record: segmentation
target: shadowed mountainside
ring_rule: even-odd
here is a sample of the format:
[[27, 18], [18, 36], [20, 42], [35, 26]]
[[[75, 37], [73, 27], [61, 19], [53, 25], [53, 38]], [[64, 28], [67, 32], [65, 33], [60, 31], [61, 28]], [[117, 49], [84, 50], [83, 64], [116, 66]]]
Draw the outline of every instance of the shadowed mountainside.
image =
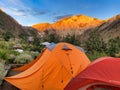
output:
[[10, 16], [6, 14], [6, 13], [1, 10], [0, 11], [0, 34], [3, 36], [9, 35], [10, 38], [17, 38], [17, 39], [21, 38], [22, 39], [26, 39], [30, 36], [34, 36], [38, 35], [38, 34], [37, 30], [33, 29], [32, 27], [28, 27], [22, 26], [14, 19]]
[[[89, 36], [89, 35], [91, 32], [92, 31], [93, 31], [100, 34], [105, 42], [106, 41], [107, 41], [114, 38], [119, 37], [120, 37], [120, 15], [117, 15], [113, 17], [107, 20], [108, 21], [101, 24], [101, 25], [96, 27], [96, 28], [89, 30], [89, 29], [84, 32], [80, 37], [83, 41], [86, 41]], [[85, 37], [87, 38], [84, 38]]]

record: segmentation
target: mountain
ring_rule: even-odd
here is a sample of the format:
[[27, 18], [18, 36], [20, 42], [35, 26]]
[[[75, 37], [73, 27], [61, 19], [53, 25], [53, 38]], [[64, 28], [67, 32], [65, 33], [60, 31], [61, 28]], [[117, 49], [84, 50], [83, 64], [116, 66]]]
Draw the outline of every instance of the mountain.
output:
[[107, 19], [109, 20], [96, 28], [97, 32], [100, 33], [105, 40], [117, 37], [120, 37], [120, 15], [117, 15], [113, 17], [109, 19]]
[[[5, 12], [0, 9], [0, 37], [2, 36], [6, 36], [8, 35], [12, 38], [23, 39], [27, 40], [30, 36], [31, 37], [43, 36], [41, 37], [45, 38], [44, 36], [51, 34], [51, 33], [57, 36], [57, 35], [61, 37], [65, 37], [69, 34], [72, 35], [76, 34], [75, 35], [78, 39], [79, 40], [84, 42], [85, 41], [89, 38], [89, 34], [93, 31], [100, 34], [105, 42], [112, 38], [119, 37], [120, 37], [120, 15], [117, 15], [113, 17], [106, 20], [102, 20], [95, 18], [90, 17], [85, 15], [76, 15], [68, 17], [66, 17], [52, 24], [46, 23], [36, 24], [31, 27], [23, 26], [21, 25], [15, 20], [10, 16], [5, 13]], [[39, 34], [38, 32], [39, 30]]]
[[95, 32], [100, 34], [102, 37], [104, 41], [108, 41], [108, 40], [116, 37], [120, 37], [120, 15], [117, 15], [111, 18], [105, 20], [101, 20], [96, 18], [94, 18], [84, 15], [77, 15], [75, 16], [67, 17], [60, 20], [52, 24], [47, 23], [41, 24], [37, 24], [37, 27], [35, 27], [36, 25], [31, 26], [34, 28], [35, 28], [40, 31], [44, 31], [46, 30], [51, 32], [51, 30], [53, 30], [52, 32], [57, 33], [55, 34], [61, 36], [59, 37], [64, 37], [68, 34], [72, 35], [74, 34], [80, 39], [78, 40], [85, 41], [89, 38], [89, 34], [93, 31], [95, 31]]
[[37, 30], [33, 29], [32, 27], [28, 27], [22, 26], [14, 19], [10, 16], [5, 13], [5, 12], [0, 9], [0, 35], [5, 36], [10, 36], [10, 38], [24, 39], [28, 39], [28, 37], [33, 36], [34, 34], [34, 36], [38, 35], [38, 34]]
[[[80, 37], [83, 41], [86, 41], [89, 36], [89, 35], [92, 31], [96, 31], [95, 32], [100, 34], [104, 41], [106, 41], [106, 42], [111, 39], [118, 37], [120, 37], [120, 14], [118, 15], [117, 15], [113, 17], [106, 20], [107, 21], [101, 24], [101, 25], [96, 27], [93, 29], [89, 29], [84, 32]], [[84, 38], [85, 37], [87, 38]]]
[[66, 18], [64, 18], [59, 21], [55, 23], [52, 24], [54, 25], [52, 25], [55, 30], [81, 30], [91, 28], [93, 28], [101, 24], [102, 22], [103, 24], [103, 20], [98, 20], [100, 19], [90, 17], [83, 15], [75, 15], [77, 16], [73, 16]]
[[41, 31], [48, 30], [52, 29], [52, 25], [48, 23], [42, 23], [40, 24], [36, 24], [32, 26], [34, 28]]
[[40, 31], [49, 30], [49, 29], [60, 30], [81, 30], [91, 28], [93, 28], [100, 25], [102, 23], [106, 21], [104, 20], [100, 20], [96, 18], [94, 18], [84, 15], [75, 15], [73, 16], [64, 18], [52, 24], [46, 23], [38, 24], [31, 26], [34, 28]]

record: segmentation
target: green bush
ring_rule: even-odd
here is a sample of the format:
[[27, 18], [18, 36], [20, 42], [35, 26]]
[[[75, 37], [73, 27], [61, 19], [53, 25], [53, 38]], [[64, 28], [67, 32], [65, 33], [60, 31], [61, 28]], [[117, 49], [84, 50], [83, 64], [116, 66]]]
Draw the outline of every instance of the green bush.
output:
[[119, 57], [120, 59], [120, 52], [119, 52], [115, 54], [115, 57]]
[[32, 60], [33, 60], [32, 56], [28, 54], [23, 53], [19, 55], [15, 58], [15, 59], [14, 63], [21, 64], [25, 64], [31, 61]]
[[4, 41], [0, 41], [0, 48], [4, 49], [8, 49], [8, 44]]
[[11, 41], [8, 42], [4, 41], [0, 41], [0, 48], [3, 49], [7, 49], [7, 50], [11, 48], [13, 46], [15, 42], [9, 42]]
[[9, 54], [14, 54], [16, 56], [20, 54], [18, 51], [13, 50], [9, 50]]
[[18, 54], [19, 56], [19, 52], [11, 50], [1, 49], [0, 50], [0, 59], [5, 60], [6, 64], [11, 63], [14, 61], [13, 57], [14, 55], [14, 59]]
[[16, 57], [16, 55], [14, 54], [10, 54], [7, 61], [9, 63], [13, 63]]
[[98, 58], [107, 56], [107, 54], [103, 52], [98, 52], [94, 51], [94, 53], [90, 54], [92, 53], [87, 53], [88, 58], [92, 61]]
[[87, 41], [85, 43], [85, 48], [87, 52], [92, 54], [93, 52], [94, 54], [94, 51], [98, 52], [102, 52], [106, 51], [106, 44], [103, 40], [103, 38], [98, 34], [100, 33], [92, 32], [91, 32], [89, 37]]
[[120, 38], [118, 37], [113, 39], [112, 40], [111, 38], [107, 44], [107, 49], [106, 53], [111, 56], [115, 57], [116, 55], [114, 54], [118, 54], [120, 51]]
[[7, 60], [8, 58], [8, 52], [9, 54], [8, 50], [0, 49], [0, 59]]
[[9, 41], [10, 40], [10, 36], [9, 35], [5, 35], [4, 38], [5, 41]]
[[75, 34], [72, 35], [68, 34], [67, 33], [66, 37], [64, 37], [62, 41], [65, 42], [67, 42], [75, 45], [80, 46], [81, 44], [79, 40], [79, 39], [76, 38]]
[[[24, 51], [22, 55], [22, 58], [20, 55], [21, 55], [19, 52], [18, 52], [14, 50], [13, 49], [12, 47], [18, 43], [20, 42], [11, 41], [10, 39], [10, 41], [6, 41], [2, 40], [1, 42], [0, 40], [0, 59], [4, 60], [6, 64], [13, 63], [14, 63], [15, 60], [15, 63], [19, 63], [19, 60], [17, 59], [21, 58], [23, 60], [20, 61], [20, 63], [25, 63], [26, 61], [26, 63], [30, 61], [31, 59], [32, 61], [34, 57], [35, 58], [38, 56], [39, 52], [37, 51], [40, 51], [42, 47], [42, 46], [39, 45], [39, 43], [35, 44], [35, 45], [27, 43], [28, 42], [22, 43], [20, 43]], [[27, 53], [27, 56], [24, 56], [26, 55]], [[25, 55], [23, 55], [24, 53]], [[32, 51], [34, 52], [31, 52]]]
[[0, 59], [0, 85], [1, 83], [1, 82], [3, 79], [4, 74], [5, 70], [5, 62], [4, 61]]
[[31, 54], [34, 59], [37, 57], [38, 57], [38, 56], [40, 53], [36, 51], [37, 52], [32, 51]]

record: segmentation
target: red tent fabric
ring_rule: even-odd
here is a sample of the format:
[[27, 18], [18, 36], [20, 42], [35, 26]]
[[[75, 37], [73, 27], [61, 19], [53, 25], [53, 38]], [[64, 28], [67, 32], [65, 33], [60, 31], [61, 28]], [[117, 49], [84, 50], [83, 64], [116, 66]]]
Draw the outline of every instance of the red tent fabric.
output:
[[[96, 86], [96, 88], [99, 86], [100, 87], [106, 87], [111, 88], [106, 90], [120, 90], [120, 58], [104, 57], [106, 58], [101, 58], [96, 60], [88, 66], [85, 70], [80, 73], [73, 79], [71, 81], [66, 87], [65, 90], [98, 90], [98, 89], [91, 89], [93, 88], [91, 87]], [[101, 90], [103, 89], [99, 89], [99, 90]]]

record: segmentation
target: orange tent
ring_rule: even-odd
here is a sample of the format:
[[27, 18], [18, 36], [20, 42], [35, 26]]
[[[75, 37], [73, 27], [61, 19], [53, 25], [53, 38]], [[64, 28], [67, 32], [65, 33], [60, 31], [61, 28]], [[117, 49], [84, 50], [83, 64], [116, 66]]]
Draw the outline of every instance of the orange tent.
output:
[[[50, 45], [46, 45], [46, 46], [42, 51], [40, 55], [34, 60], [29, 63], [17, 68], [12, 69], [12, 70], [21, 71], [25, 71], [26, 70], [33, 65], [40, 59], [43, 54], [44, 52], [44, 54], [52, 51], [52, 50], [55, 46], [57, 44], [53, 43], [48, 44]], [[47, 49], [47, 50], [46, 51], [46, 49]]]
[[47, 49], [45, 49], [49, 52], [43, 54], [36, 63], [35, 63], [29, 68], [23, 72], [17, 75], [9, 77], [7, 77], [4, 79], [14, 85], [20, 89], [25, 90], [63, 90], [66, 85], [67, 85], [70, 80], [87, 67], [90, 62], [85, 53], [81, 51], [81, 50], [74, 46], [70, 44], [66, 43], [59, 43], [59, 45], [58, 43], [50, 53]]

